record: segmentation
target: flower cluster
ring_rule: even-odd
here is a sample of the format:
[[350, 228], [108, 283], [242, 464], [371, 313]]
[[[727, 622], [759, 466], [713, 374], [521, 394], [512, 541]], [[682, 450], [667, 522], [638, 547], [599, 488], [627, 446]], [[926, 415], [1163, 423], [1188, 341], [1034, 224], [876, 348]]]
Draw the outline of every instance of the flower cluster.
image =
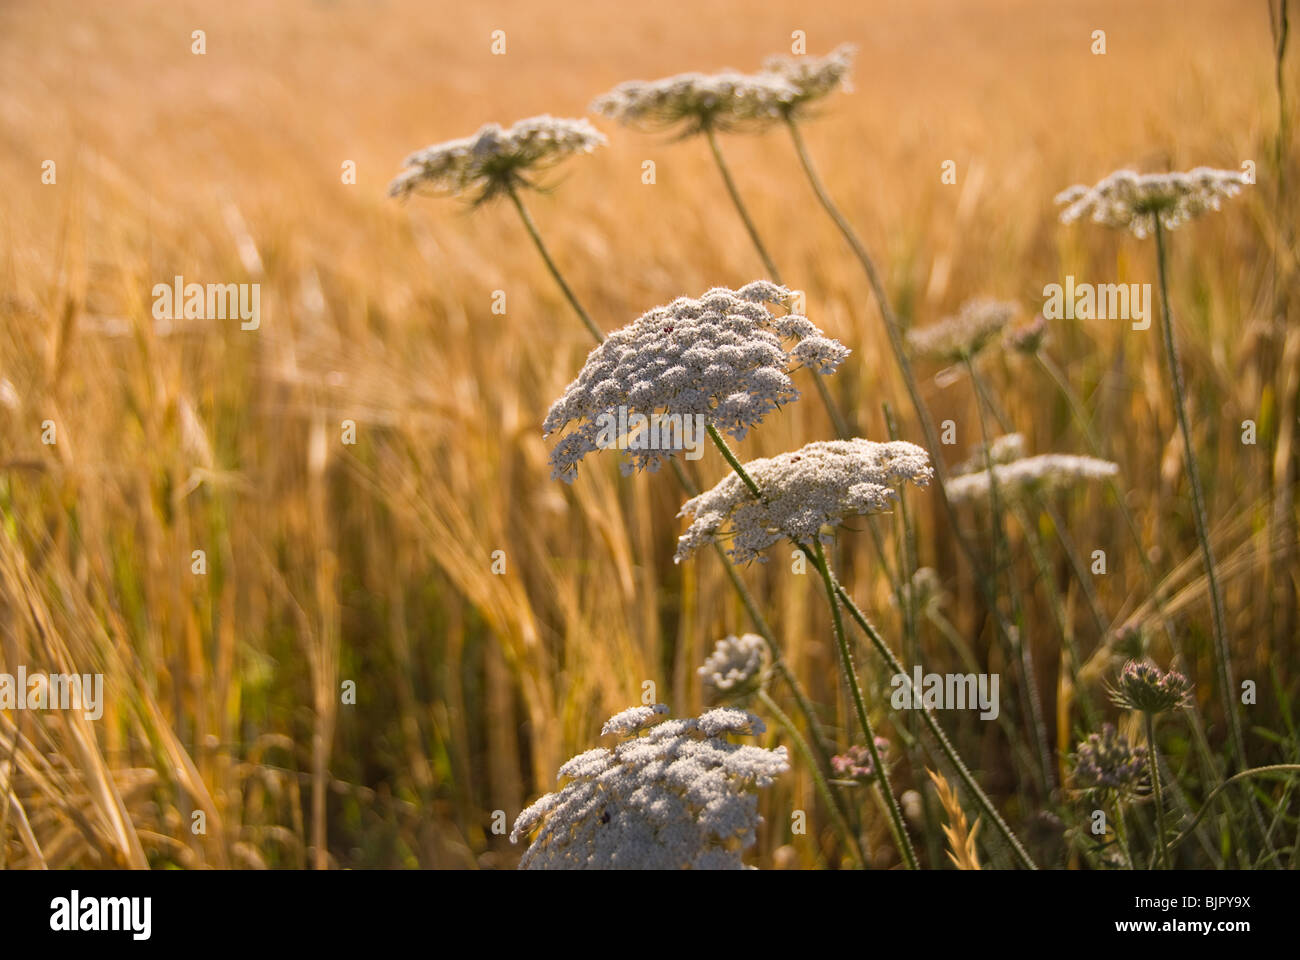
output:
[[591, 106], [593, 112], [632, 127], [644, 130], [665, 130], [682, 125], [682, 137], [708, 130], [738, 131], [758, 129], [781, 118], [784, 105], [802, 96], [799, 89], [776, 74], [748, 75], [732, 71], [725, 71], [713, 74], [686, 73], [651, 82], [626, 81], [595, 100]]
[[849, 89], [849, 77], [856, 48], [853, 44], [843, 44], [824, 57], [800, 56], [773, 56], [764, 61], [763, 74], [775, 75], [788, 83], [795, 89], [796, 93], [782, 102], [782, 109], [788, 113], [794, 113], [806, 104], [825, 97], [839, 88]]
[[956, 315], [921, 328], [914, 328], [908, 331], [907, 340], [913, 352], [921, 356], [949, 363], [953, 363], [971, 358], [996, 339], [1016, 313], [1016, 305], [983, 297], [965, 302]]
[[1093, 222], [1128, 230], [1141, 239], [1154, 231], [1157, 217], [1165, 228], [1172, 229], [1200, 214], [1220, 208], [1222, 200], [1239, 194], [1242, 186], [1250, 184], [1245, 174], [1235, 171], [1199, 167], [1186, 173], [1140, 174], [1127, 169], [1114, 172], [1093, 186], [1075, 185], [1057, 195], [1056, 203], [1068, 205], [1061, 215], [1061, 222], [1069, 223], [1088, 215]]
[[749, 633], [738, 636], [730, 635], [718, 641], [714, 649], [697, 671], [704, 684], [718, 697], [733, 696], [746, 692], [761, 684], [767, 655], [767, 645], [763, 638], [756, 634]]
[[[835, 755], [830, 760], [832, 771], [837, 777], [867, 781], [875, 777], [875, 766], [869, 749], [863, 745], [851, 745], [844, 754]], [[888, 740], [882, 737], [874, 737], [874, 743], [883, 763], [887, 763], [886, 754], [890, 745]]]
[[[947, 603], [948, 595], [936, 570], [930, 567], [919, 567], [914, 572], [909, 582], [901, 585], [902, 600], [920, 613], [937, 612]], [[897, 606], [898, 598], [891, 595], [890, 602]]]
[[[1017, 460], [997, 465], [992, 469], [1000, 495], [1012, 499], [1028, 496], [1037, 492], [1046, 493], [1061, 490], [1086, 481], [1111, 477], [1118, 473], [1118, 464], [1086, 456], [1047, 454]], [[990, 497], [990, 478], [988, 469], [978, 469], [973, 472], [951, 478], [945, 486], [950, 503], [983, 501]]]
[[559, 119], [544, 115], [519, 121], [507, 130], [496, 124], [486, 125], [472, 136], [431, 146], [408, 156], [403, 165], [405, 169], [391, 182], [388, 191], [390, 196], [405, 197], [422, 186], [437, 193], [451, 195], [475, 193], [474, 200], [481, 203], [516, 185], [528, 185], [524, 173], [553, 165], [574, 154], [589, 153], [607, 141], [586, 119]]
[[840, 523], [847, 516], [875, 513], [888, 509], [898, 494], [895, 488], [907, 481], [925, 487], [934, 475], [926, 451], [904, 440], [881, 443], [859, 438], [811, 443], [794, 452], [751, 461], [743, 466], [763, 496], [757, 499], [737, 474], [731, 473], [710, 490], [685, 502], [678, 515], [694, 518], [680, 539], [674, 560], [680, 562], [703, 545], [717, 541], [729, 543], [728, 554], [736, 563], [762, 558], [760, 553], [783, 538], [806, 544], [818, 537], [829, 543], [829, 534], [822, 535], [823, 525]]
[[1100, 733], [1092, 733], [1078, 746], [1075, 756], [1074, 776], [1078, 786], [1084, 789], [1106, 789], [1129, 793], [1140, 792], [1147, 773], [1147, 749], [1141, 746], [1132, 747], [1111, 723], [1105, 723]]
[[[609, 424], [662, 411], [673, 417], [699, 419], [740, 439], [769, 412], [799, 396], [789, 374], [800, 364], [829, 375], [850, 352], [836, 340], [829, 339], [805, 317], [795, 314], [773, 315], [764, 304], [786, 302], [792, 294], [782, 286], [758, 280], [736, 291], [716, 287], [697, 300], [684, 297], [648, 312], [633, 323], [613, 333], [590, 354], [579, 375], [551, 407], [542, 427], [547, 437], [573, 423], [577, 426], [556, 445], [550, 459], [554, 477], [572, 483], [580, 460], [603, 445], [597, 442]], [[623, 473], [646, 467], [656, 471], [662, 458], [673, 455], [670, 444], [645, 444], [650, 450], [630, 446]], [[788, 351], [782, 341], [797, 341]]]
[[1163, 671], [1148, 661], [1128, 661], [1121, 670], [1117, 683], [1110, 691], [1112, 699], [1118, 706], [1151, 714], [1163, 713], [1186, 705], [1190, 702], [1191, 682], [1182, 674], [1173, 670]]
[[665, 706], [630, 709], [610, 720], [604, 731], [623, 738], [613, 749], [597, 748], [573, 757], [558, 770], [569, 782], [556, 792], [545, 795], [518, 815], [510, 836], [514, 844], [539, 827], [519, 865], [523, 869], [743, 869], [742, 853], [755, 843], [759, 818], [756, 791], [790, 768], [785, 748], [768, 749], [729, 742], [727, 735], [754, 735], [764, 732], [762, 720], [744, 711], [723, 707], [689, 719], [663, 719]]

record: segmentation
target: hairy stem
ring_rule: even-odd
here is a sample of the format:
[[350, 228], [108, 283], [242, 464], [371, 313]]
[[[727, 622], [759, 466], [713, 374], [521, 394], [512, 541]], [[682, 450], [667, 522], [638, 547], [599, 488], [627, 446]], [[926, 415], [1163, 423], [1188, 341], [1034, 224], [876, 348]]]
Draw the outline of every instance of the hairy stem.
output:
[[513, 184], [508, 187], [508, 194], [517, 210], [525, 228], [544, 261], [549, 271], [583, 324], [597, 341], [603, 341], [603, 335], [576, 297], [551, 257], [532, 218]]

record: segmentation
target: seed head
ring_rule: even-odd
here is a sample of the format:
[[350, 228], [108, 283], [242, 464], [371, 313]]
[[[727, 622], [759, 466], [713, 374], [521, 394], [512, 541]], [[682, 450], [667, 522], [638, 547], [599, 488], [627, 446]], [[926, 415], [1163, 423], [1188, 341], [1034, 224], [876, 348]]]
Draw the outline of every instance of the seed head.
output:
[[1190, 701], [1191, 683], [1183, 674], [1172, 670], [1164, 672], [1148, 661], [1129, 660], [1123, 667], [1116, 684], [1110, 691], [1113, 702], [1122, 707], [1150, 714], [1159, 714], [1187, 705]]
[[761, 719], [744, 711], [728, 708], [714, 709], [697, 718], [664, 721], [665, 707], [658, 705], [626, 711], [607, 723], [605, 732], [617, 734], [621, 741], [612, 749], [599, 748], [577, 755], [560, 768], [558, 777], [570, 779], [562, 788], [539, 799], [519, 815], [510, 834], [514, 844], [540, 826], [520, 863], [520, 869], [743, 869], [742, 853], [756, 842], [758, 790], [789, 769], [786, 748], [767, 749], [729, 742], [727, 735], [755, 735], [765, 730]]
[[908, 330], [907, 339], [914, 353], [944, 362], [953, 363], [972, 358], [993, 341], [1017, 312], [1014, 304], [983, 298], [967, 301], [960, 309], [958, 314], [921, 328]]
[[1069, 223], [1088, 215], [1094, 222], [1117, 228], [1127, 229], [1140, 239], [1154, 231], [1156, 218], [1169, 230], [1205, 212], [1219, 209], [1223, 199], [1236, 196], [1249, 181], [1242, 172], [1199, 167], [1188, 172], [1141, 174], [1126, 169], [1114, 172], [1093, 186], [1075, 185], [1057, 195], [1056, 203], [1068, 205], [1061, 215], [1062, 223]]
[[533, 186], [526, 176], [534, 171], [550, 167], [575, 154], [589, 153], [606, 142], [606, 138], [585, 119], [559, 119], [544, 115], [519, 121], [507, 131], [496, 124], [488, 124], [472, 136], [431, 146], [409, 155], [404, 162], [405, 169], [391, 182], [389, 196], [404, 197], [422, 187], [440, 195], [470, 195], [476, 204], [484, 202], [515, 186]]
[[713, 74], [686, 73], [651, 82], [637, 81], [625, 82], [595, 100], [591, 106], [593, 112], [633, 128], [648, 131], [679, 129], [682, 139], [709, 129], [724, 131], [750, 131], [759, 129], [781, 118], [783, 106], [802, 95], [796, 87], [775, 74], [748, 75], [729, 70]]
[[704, 684], [716, 698], [735, 697], [751, 691], [761, 685], [767, 656], [767, 644], [760, 635], [750, 633], [739, 636], [730, 635], [718, 641], [714, 649], [697, 671]]
[[794, 114], [802, 110], [805, 105], [825, 97], [839, 88], [850, 90], [849, 78], [856, 49], [855, 45], [846, 43], [839, 46], [829, 54], [821, 57], [803, 56], [771, 56], [763, 63], [763, 72], [781, 78], [795, 88], [796, 94], [782, 102], [782, 109], [789, 114]]
[[727, 553], [734, 561], [763, 560], [761, 552], [785, 537], [804, 544], [817, 537], [829, 543], [830, 533], [822, 534], [823, 525], [838, 525], [846, 516], [877, 513], [889, 508], [905, 480], [924, 487], [934, 475], [925, 450], [904, 440], [881, 443], [860, 439], [811, 443], [795, 452], [751, 461], [743, 466], [764, 497], [757, 500], [737, 474], [731, 472], [713, 488], [685, 502], [678, 515], [694, 518], [679, 542], [674, 561], [681, 562], [701, 546], [715, 541], [729, 543]]
[[[795, 314], [773, 315], [764, 304], [786, 302], [792, 294], [782, 286], [759, 280], [736, 291], [716, 287], [697, 300], [683, 298], [648, 312], [633, 323], [613, 333], [591, 352], [579, 375], [552, 406], [542, 426], [547, 437], [573, 423], [577, 425], [555, 446], [550, 459], [553, 478], [573, 482], [579, 460], [599, 448], [598, 438], [610, 422], [637, 414], [648, 416], [656, 412], [681, 416], [683, 425], [694, 423], [696, 417], [739, 439], [776, 407], [800, 397], [789, 374], [800, 365], [829, 375], [850, 352], [836, 340], [829, 339], [805, 317]], [[625, 474], [646, 467], [657, 471], [661, 460], [675, 451], [662, 448], [628, 450], [622, 469]], [[783, 341], [796, 341], [788, 350]]]
[[1147, 749], [1141, 746], [1134, 747], [1109, 723], [1105, 723], [1100, 733], [1093, 733], [1077, 746], [1074, 774], [1077, 785], [1084, 789], [1108, 789], [1123, 793], [1146, 792], [1143, 788], [1147, 774]]
[[[1086, 456], [1048, 454], [1020, 459], [994, 466], [993, 471], [1000, 495], [1012, 499], [1022, 498], [1037, 492], [1052, 492], [1062, 490], [1086, 481], [1114, 476], [1119, 471], [1118, 464]], [[947, 482], [946, 490], [950, 503], [983, 501], [990, 496], [990, 482], [988, 469], [980, 469], [952, 478]]]

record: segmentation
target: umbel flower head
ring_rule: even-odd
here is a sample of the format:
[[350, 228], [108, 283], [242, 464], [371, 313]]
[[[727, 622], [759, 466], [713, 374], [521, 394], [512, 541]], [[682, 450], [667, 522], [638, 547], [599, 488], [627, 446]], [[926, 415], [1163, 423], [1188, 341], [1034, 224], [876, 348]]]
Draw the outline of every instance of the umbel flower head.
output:
[[1008, 348], [1016, 352], [1031, 356], [1038, 353], [1047, 339], [1048, 330], [1046, 320], [1042, 313], [1038, 313], [1031, 321], [1008, 329], [1004, 335], [1004, 342]]
[[[1008, 463], [1023, 458], [1025, 454], [1025, 443], [1023, 435], [1019, 433], [1012, 433], [996, 437], [987, 447], [987, 456], [995, 465]], [[969, 458], [953, 468], [952, 475], [957, 476], [972, 473], [987, 469], [985, 444], [980, 443], [973, 451]]]
[[794, 114], [802, 110], [805, 105], [825, 97], [839, 88], [850, 90], [849, 78], [856, 49], [855, 45], [846, 43], [839, 46], [829, 54], [821, 57], [806, 56], [774, 56], [764, 60], [763, 73], [777, 76], [794, 87], [796, 94], [782, 101], [781, 110], [788, 114]]
[[756, 499], [738, 475], [732, 472], [711, 489], [685, 502], [678, 515], [694, 518], [680, 539], [674, 561], [680, 562], [702, 546], [716, 541], [728, 543], [727, 553], [736, 563], [763, 558], [760, 553], [783, 538], [806, 544], [817, 538], [829, 543], [831, 534], [821, 532], [824, 525], [838, 525], [847, 516], [877, 513], [888, 509], [898, 494], [896, 488], [907, 481], [925, 487], [934, 475], [926, 450], [905, 441], [879, 443], [859, 438], [849, 440], [813, 442], [794, 452], [751, 461], [743, 466], [764, 497]]
[[766, 642], [757, 634], [748, 633], [740, 636], [730, 635], [718, 641], [714, 649], [697, 671], [705, 686], [718, 698], [737, 696], [751, 691], [761, 685], [768, 651]]
[[406, 168], [390, 183], [389, 196], [404, 197], [423, 187], [442, 195], [470, 195], [475, 203], [482, 203], [513, 187], [534, 185], [527, 178], [535, 171], [550, 167], [575, 154], [589, 153], [607, 141], [586, 119], [559, 119], [543, 115], [519, 121], [506, 131], [496, 124], [488, 124], [472, 136], [427, 147], [408, 156], [402, 165]]
[[630, 127], [646, 131], [670, 130], [679, 127], [682, 138], [708, 130], [747, 131], [759, 129], [781, 118], [784, 105], [801, 96], [799, 89], [776, 74], [749, 75], [728, 70], [713, 74], [686, 73], [651, 82], [627, 81], [593, 101], [591, 111]]
[[1130, 170], [1116, 171], [1093, 186], [1075, 185], [1057, 195], [1056, 203], [1068, 205], [1061, 215], [1062, 223], [1070, 223], [1087, 215], [1094, 222], [1117, 228], [1127, 229], [1140, 239], [1153, 232], [1157, 217], [1165, 228], [1172, 229], [1205, 212], [1219, 209], [1223, 199], [1236, 196], [1250, 182], [1242, 172], [1199, 167], [1187, 172], [1140, 174]]
[[1147, 776], [1147, 749], [1142, 746], [1131, 746], [1126, 738], [1110, 723], [1104, 723], [1100, 733], [1094, 732], [1079, 744], [1076, 752], [1074, 774], [1077, 785], [1084, 789], [1107, 789], [1129, 794], [1143, 792]]
[[1113, 702], [1122, 707], [1150, 714], [1163, 713], [1186, 705], [1190, 702], [1191, 682], [1182, 674], [1174, 670], [1162, 671], [1151, 662], [1130, 660], [1122, 669], [1117, 682], [1110, 692]]
[[[662, 459], [683, 448], [681, 434], [712, 425], [739, 439], [779, 405], [799, 398], [789, 373], [800, 365], [829, 375], [850, 352], [836, 340], [829, 339], [805, 317], [797, 314], [773, 315], [764, 304], [783, 304], [792, 296], [785, 287], [758, 280], [735, 291], [716, 287], [697, 300], [684, 298], [651, 310], [633, 323], [613, 333], [591, 352], [579, 375], [552, 406], [542, 426], [546, 436], [576, 424], [551, 452], [552, 477], [573, 482], [579, 460], [603, 446], [623, 446], [627, 452], [623, 473], [646, 467], [656, 471]], [[620, 427], [632, 427], [644, 417], [651, 432], [625, 439]]]
[[543, 796], [519, 815], [510, 834], [512, 844], [539, 828], [519, 865], [521, 869], [743, 869], [742, 853], [755, 843], [758, 823], [757, 791], [790, 768], [785, 748], [768, 749], [730, 742], [726, 736], [762, 734], [764, 726], [760, 718], [738, 709], [719, 708], [692, 719], [666, 719], [666, 706], [634, 707], [610, 719], [601, 733], [621, 738], [613, 749], [597, 748], [575, 756], [560, 768], [558, 776], [569, 780], [559, 791]]
[[[1119, 469], [1116, 463], [1085, 456], [1048, 454], [1018, 459], [994, 466], [993, 471], [999, 494], [1010, 499], [1022, 498], [1037, 492], [1046, 493], [1058, 491], [1091, 480], [1102, 479], [1116, 475]], [[945, 486], [949, 501], [955, 503], [984, 501], [990, 497], [989, 470], [981, 468], [969, 473], [951, 478]]]
[[918, 355], [949, 363], [955, 363], [975, 356], [996, 339], [1016, 313], [1015, 304], [984, 298], [978, 298], [965, 302], [956, 315], [921, 328], [913, 328], [907, 332], [907, 339], [912, 351]]

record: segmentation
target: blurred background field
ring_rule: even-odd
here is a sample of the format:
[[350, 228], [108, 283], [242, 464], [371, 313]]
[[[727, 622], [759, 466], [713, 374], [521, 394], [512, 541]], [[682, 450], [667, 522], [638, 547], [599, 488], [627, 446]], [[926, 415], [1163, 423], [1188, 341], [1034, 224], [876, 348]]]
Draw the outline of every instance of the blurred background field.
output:
[[[1259, 184], [1223, 210], [1172, 233], [1171, 285], [1239, 677], [1258, 682], [1259, 704], [1245, 709], [1250, 762], [1296, 762], [1296, 438], [1300, 351], [1295, 302], [1294, 200], [1278, 192], [1275, 68], [1265, 0], [1079, 2], [560, 2], [30, 3], [0, 5], [0, 670], [104, 672], [105, 716], [0, 711], [0, 857], [5, 866], [510, 867], [520, 852], [490, 828], [553, 786], [558, 765], [596, 742], [602, 719], [639, 701], [647, 679], [678, 716], [702, 708], [696, 668], [717, 638], [749, 627], [713, 555], [674, 567], [680, 493], [668, 473], [620, 479], [614, 456], [587, 460], [573, 488], [551, 480], [539, 424], [590, 346], [508, 207], [384, 196], [410, 150], [539, 113], [573, 117], [617, 81], [728, 67], [751, 71], [803, 29], [810, 54], [858, 44], [853, 93], [834, 96], [804, 131], [830, 189], [875, 254], [904, 323], [932, 323], [975, 294], [1016, 300], [1028, 320], [1067, 273], [1094, 282], [1156, 282], [1153, 247], [1089, 225], [1059, 226], [1053, 195], [1127, 165], [1146, 171], [1255, 163]], [[610, 331], [659, 303], [763, 275], [702, 141], [671, 142], [598, 123], [611, 145], [563, 166], [530, 207], [562, 268], [599, 325]], [[1053, 323], [1047, 350], [1082, 397], [1139, 525], [1213, 745], [1225, 737], [1212, 671], [1208, 606], [1158, 332], [1108, 320]], [[828, 385], [870, 438], [885, 438], [882, 402], [899, 411], [904, 439], [920, 440], [868, 289], [777, 132], [722, 140], [741, 188], [788, 284], [806, 291], [808, 316], [855, 352]], [[784, 552], [744, 572], [829, 728], [850, 742], [829, 623], [813, 579], [792, 575]], [[996, 724], [944, 717], [979, 777], [1046, 866], [1077, 864]], [[1153, 593], [1113, 503], [1100, 489], [1060, 501], [1074, 542], [1109, 556], [1096, 593], [1113, 628], [1153, 613]], [[767, 823], [752, 861], [761, 866], [837, 866], [842, 855], [800, 763], [763, 797]], [[1062, 396], [1032, 363], [998, 353], [984, 369], [1031, 453], [1087, 451]], [[931, 493], [911, 496], [921, 563], [939, 571], [955, 630], [991, 671], [1001, 668], [973, 582]], [[241, 332], [237, 321], [154, 321], [151, 288], [180, 274], [188, 281], [261, 284], [261, 329]], [[1067, 721], [1065, 669], [1045, 595], [1018, 549], [1039, 685], [1061, 769], [1079, 731]], [[899, 619], [869, 536], [841, 535], [836, 563], [857, 601], [894, 638]], [[832, 436], [820, 403], [806, 396], [738, 445], [746, 459]], [[1095, 694], [1123, 658], [1093, 624], [1062, 558], [1054, 558]], [[919, 370], [933, 416], [959, 424], [953, 463], [979, 438], [970, 384]], [[922, 633], [926, 670], [962, 669], [946, 638]], [[889, 736], [888, 679], [864, 656], [879, 725]], [[863, 807], [878, 864], [894, 858], [881, 816]], [[925, 771], [901, 764], [896, 787], [931, 792]], [[792, 808], [813, 810], [810, 837], [790, 837]], [[925, 862], [945, 867], [939, 836], [918, 841]], [[1300, 180], [1291, 148], [1281, 154], [1293, 198]], [[1177, 732], [1166, 747], [1176, 768], [1190, 749]], [[724, 467], [706, 455], [697, 478], [711, 485]], [[507, 55], [490, 54], [491, 31], [506, 31]], [[1168, 639], [1156, 632], [1150, 653], [1168, 663]], [[1240, 443], [1245, 419], [1257, 421], [1258, 444]], [[1091, 54], [1093, 30], [1106, 30], [1107, 54]], [[356, 682], [356, 705], [339, 703], [344, 681]], [[342, 420], [356, 422], [356, 445], [342, 444]], [[656, 161], [656, 184], [641, 183], [642, 161]], [[945, 160], [956, 162], [957, 185], [940, 183]], [[506, 315], [491, 312], [494, 290], [507, 291]], [[191, 53], [193, 30], [206, 31], [206, 54]], [[57, 444], [42, 445], [43, 421], [56, 422]]]

